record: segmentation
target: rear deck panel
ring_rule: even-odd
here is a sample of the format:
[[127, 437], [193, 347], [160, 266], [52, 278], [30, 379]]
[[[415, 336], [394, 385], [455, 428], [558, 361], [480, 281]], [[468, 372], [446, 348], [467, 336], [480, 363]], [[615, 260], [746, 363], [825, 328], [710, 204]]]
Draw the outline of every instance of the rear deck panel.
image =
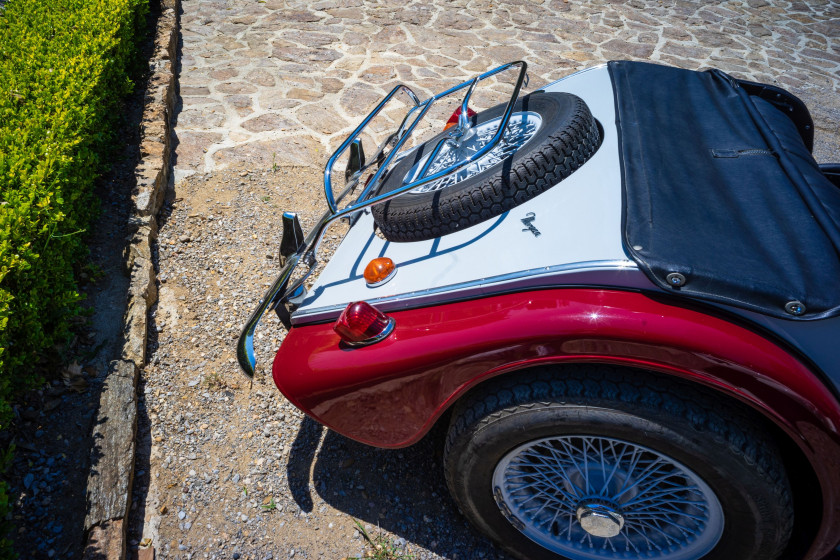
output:
[[[378, 304], [385, 310], [485, 295], [529, 287], [568, 284], [646, 286], [635, 264], [626, 255], [621, 242], [621, 183], [613, 92], [607, 67], [599, 66], [551, 84], [544, 90], [573, 93], [584, 99], [604, 130], [603, 144], [591, 159], [569, 177], [542, 194], [498, 217], [434, 240], [405, 243], [391, 243], [376, 235], [372, 215], [366, 211], [350, 231], [293, 317], [293, 324], [303, 324], [335, 317], [349, 301], [363, 300]], [[367, 287], [362, 276], [366, 264], [375, 257], [389, 257], [397, 264], [398, 273], [387, 283], [375, 288]], [[531, 217], [539, 235], [535, 235], [522, 220]]]

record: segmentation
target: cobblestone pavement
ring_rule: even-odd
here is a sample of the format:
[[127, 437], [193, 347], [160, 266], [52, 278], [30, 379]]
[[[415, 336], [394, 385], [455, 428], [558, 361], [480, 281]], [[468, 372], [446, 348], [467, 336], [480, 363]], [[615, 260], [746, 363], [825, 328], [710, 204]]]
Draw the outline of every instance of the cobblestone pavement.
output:
[[[301, 210], [305, 228], [317, 219], [321, 171], [327, 156], [379, 98], [401, 80], [426, 95], [500, 63], [522, 58], [530, 64], [530, 91], [572, 72], [614, 58], [649, 60], [695, 69], [715, 66], [742, 78], [779, 84], [806, 100], [817, 124], [815, 156], [821, 161], [840, 161], [840, 3], [750, 0], [718, 3], [640, 0], [626, 1], [380, 1], [183, 0], [180, 90], [183, 103], [177, 119], [176, 180], [164, 208], [159, 243], [159, 303], [153, 315], [152, 359], [143, 377], [131, 547], [152, 543], [160, 558], [338, 558], [360, 554], [365, 546], [353, 523], [354, 518], [417, 558], [492, 558], [504, 555], [469, 529], [446, 494], [433, 437], [402, 451], [376, 451], [320, 429], [282, 398], [264, 374], [250, 387], [240, 380], [232, 350], [239, 329], [277, 270], [278, 220], [283, 209]], [[267, 363], [283, 334], [279, 324], [267, 317], [257, 342], [257, 354]]]
[[624, 58], [655, 61], [695, 69], [717, 67], [742, 78], [782, 85], [802, 97], [813, 111], [820, 145], [817, 156], [825, 154], [825, 143], [836, 146], [840, 114], [840, 3], [823, 1], [768, 2], [764, 0], [731, 1], [718, 4], [683, 1], [578, 2], [558, 0], [538, 1], [396, 1], [328, 0], [319, 2], [184, 0], [182, 22], [181, 92], [184, 107], [178, 118], [178, 171], [210, 171], [233, 163], [266, 167], [276, 162], [322, 166], [325, 153], [336, 146], [360, 119], [398, 80], [430, 92], [439, 91], [472, 74], [517, 58], [529, 62], [532, 88], [605, 60]]

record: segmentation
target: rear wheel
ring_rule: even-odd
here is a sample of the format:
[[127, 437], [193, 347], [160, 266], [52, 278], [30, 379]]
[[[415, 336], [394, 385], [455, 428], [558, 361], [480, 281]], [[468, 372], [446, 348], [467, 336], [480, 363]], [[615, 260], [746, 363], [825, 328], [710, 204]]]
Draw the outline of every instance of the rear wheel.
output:
[[794, 519], [790, 488], [777, 447], [751, 412], [714, 398], [707, 391], [679, 382], [660, 379], [648, 373], [592, 366], [540, 371], [489, 383], [487, 388], [469, 397], [455, 412], [447, 439], [444, 465], [450, 490], [465, 516], [498, 544], [520, 558], [587, 560], [640, 559], [679, 560], [716, 559], [770, 560], [779, 556], [789, 540]]

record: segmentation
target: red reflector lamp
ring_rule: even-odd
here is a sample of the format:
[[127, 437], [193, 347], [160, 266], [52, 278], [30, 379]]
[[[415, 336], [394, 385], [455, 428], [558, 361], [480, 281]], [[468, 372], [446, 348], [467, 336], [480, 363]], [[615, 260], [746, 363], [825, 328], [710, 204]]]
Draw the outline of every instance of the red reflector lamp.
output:
[[394, 319], [381, 312], [366, 302], [360, 301], [350, 303], [345, 309], [333, 327], [334, 331], [338, 334], [345, 343], [354, 346], [360, 346], [372, 344], [387, 338], [393, 330], [395, 323]]
[[[458, 124], [459, 117], [461, 113], [461, 106], [460, 105], [453, 113], [447, 122], [444, 128], [444, 131]], [[468, 117], [474, 117], [477, 113], [468, 107], [467, 112]]]

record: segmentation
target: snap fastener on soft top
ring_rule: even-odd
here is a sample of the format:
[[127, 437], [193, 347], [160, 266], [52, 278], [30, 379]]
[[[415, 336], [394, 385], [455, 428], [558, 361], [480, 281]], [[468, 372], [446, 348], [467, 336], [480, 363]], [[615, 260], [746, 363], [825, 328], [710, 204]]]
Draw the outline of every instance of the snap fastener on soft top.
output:
[[669, 285], [673, 287], [681, 287], [686, 283], [686, 279], [684, 275], [680, 273], [674, 272], [666, 275], [666, 280]]
[[806, 307], [799, 301], [795, 300], [788, 302], [785, 306], [785, 310], [789, 315], [799, 316], [803, 315], [806, 311]]

